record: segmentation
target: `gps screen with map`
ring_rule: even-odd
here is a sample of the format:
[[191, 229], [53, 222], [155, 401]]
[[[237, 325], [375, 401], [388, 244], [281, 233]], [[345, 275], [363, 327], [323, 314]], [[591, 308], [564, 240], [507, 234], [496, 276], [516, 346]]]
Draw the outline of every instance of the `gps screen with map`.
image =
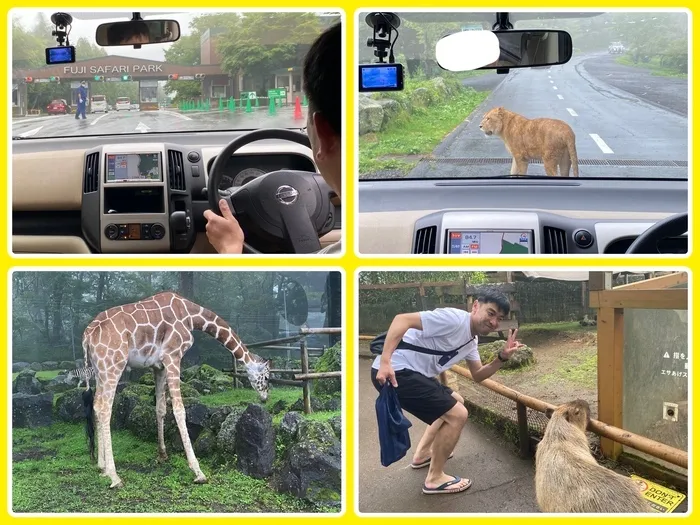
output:
[[160, 167], [160, 153], [143, 153], [141, 154], [111, 154], [107, 155], [107, 159], [106, 182], [139, 181], [161, 181], [162, 177]]
[[448, 254], [528, 254], [532, 253], [532, 231], [521, 232], [513, 231], [448, 231]]

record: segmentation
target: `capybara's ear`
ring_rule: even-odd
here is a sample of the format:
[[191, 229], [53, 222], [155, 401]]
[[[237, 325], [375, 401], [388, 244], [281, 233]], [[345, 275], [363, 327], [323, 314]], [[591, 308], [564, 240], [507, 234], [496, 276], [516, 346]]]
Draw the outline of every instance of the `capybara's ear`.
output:
[[547, 408], [545, 412], [546, 417], [550, 420], [554, 412], [554, 409], [550, 408]]

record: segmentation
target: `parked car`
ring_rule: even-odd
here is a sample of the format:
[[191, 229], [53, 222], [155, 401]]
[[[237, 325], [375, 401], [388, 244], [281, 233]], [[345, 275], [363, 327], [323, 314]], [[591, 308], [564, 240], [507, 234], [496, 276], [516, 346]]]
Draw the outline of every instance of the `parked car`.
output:
[[52, 115], [59, 114], [71, 114], [71, 107], [65, 99], [55, 99], [49, 104], [48, 104], [46, 109], [48, 114]]

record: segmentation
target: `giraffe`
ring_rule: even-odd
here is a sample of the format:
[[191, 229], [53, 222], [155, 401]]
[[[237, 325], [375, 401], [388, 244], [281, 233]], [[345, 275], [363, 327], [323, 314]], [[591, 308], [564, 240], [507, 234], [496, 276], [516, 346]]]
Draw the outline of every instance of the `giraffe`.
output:
[[[95, 372], [84, 374], [86, 385], [83, 395], [91, 457], [94, 457], [95, 424], [97, 441], [97, 463], [102, 475], [111, 478], [110, 489], [124, 486], [116, 471], [112, 450], [110, 426], [113, 402], [118, 382], [125, 368], [152, 368], [155, 380], [156, 411], [159, 461], [168, 460], [164, 440], [164, 420], [166, 413], [166, 383], [171, 397], [173, 412], [183, 444], [189, 467], [195, 475], [194, 483], [207, 483], [194, 454], [186, 426], [186, 415], [180, 392], [181, 359], [193, 344], [192, 330], [203, 331], [214, 337], [234, 355], [245, 367], [249, 381], [263, 403], [267, 402], [271, 361], [251, 353], [227, 323], [215, 313], [173, 292], [162, 292], [133, 303], [114, 307], [99, 313], [85, 329], [82, 341], [86, 366]], [[90, 386], [89, 376], [95, 377], [96, 386], [94, 395]]]

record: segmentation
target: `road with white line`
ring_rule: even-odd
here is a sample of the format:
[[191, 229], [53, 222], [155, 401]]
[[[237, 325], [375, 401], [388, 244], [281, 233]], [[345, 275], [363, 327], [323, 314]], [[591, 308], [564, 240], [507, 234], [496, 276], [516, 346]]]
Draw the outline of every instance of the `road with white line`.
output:
[[[646, 70], [620, 66], [608, 54], [573, 58], [568, 64], [546, 68], [513, 70], [507, 75], [486, 75], [466, 80], [465, 84], [494, 90], [485, 102], [434, 150], [430, 159], [422, 160], [406, 177], [486, 177], [510, 174], [510, 157], [502, 141], [494, 136], [488, 137], [478, 128], [483, 115], [492, 108], [502, 106], [529, 118], [546, 117], [561, 119], [571, 125], [575, 131], [580, 177], [642, 177], [687, 178], [688, 145], [687, 80], [651, 76]], [[531, 175], [545, 175], [542, 163], [533, 163], [527, 172]], [[664, 97], [654, 97], [649, 95], [664, 91]]]
[[106, 135], [158, 132], [200, 131], [250, 129], [276, 127], [292, 128], [306, 126], [306, 107], [302, 108], [302, 119], [294, 119], [294, 107], [284, 107], [277, 110], [276, 115], [268, 115], [268, 108], [261, 108], [249, 113], [240, 110], [232, 111], [187, 112], [181, 113], [173, 110], [141, 111], [131, 111], [87, 114], [85, 119], [75, 119], [75, 114], [20, 118], [12, 120], [12, 136], [24, 138], [69, 137], [95, 135]]

